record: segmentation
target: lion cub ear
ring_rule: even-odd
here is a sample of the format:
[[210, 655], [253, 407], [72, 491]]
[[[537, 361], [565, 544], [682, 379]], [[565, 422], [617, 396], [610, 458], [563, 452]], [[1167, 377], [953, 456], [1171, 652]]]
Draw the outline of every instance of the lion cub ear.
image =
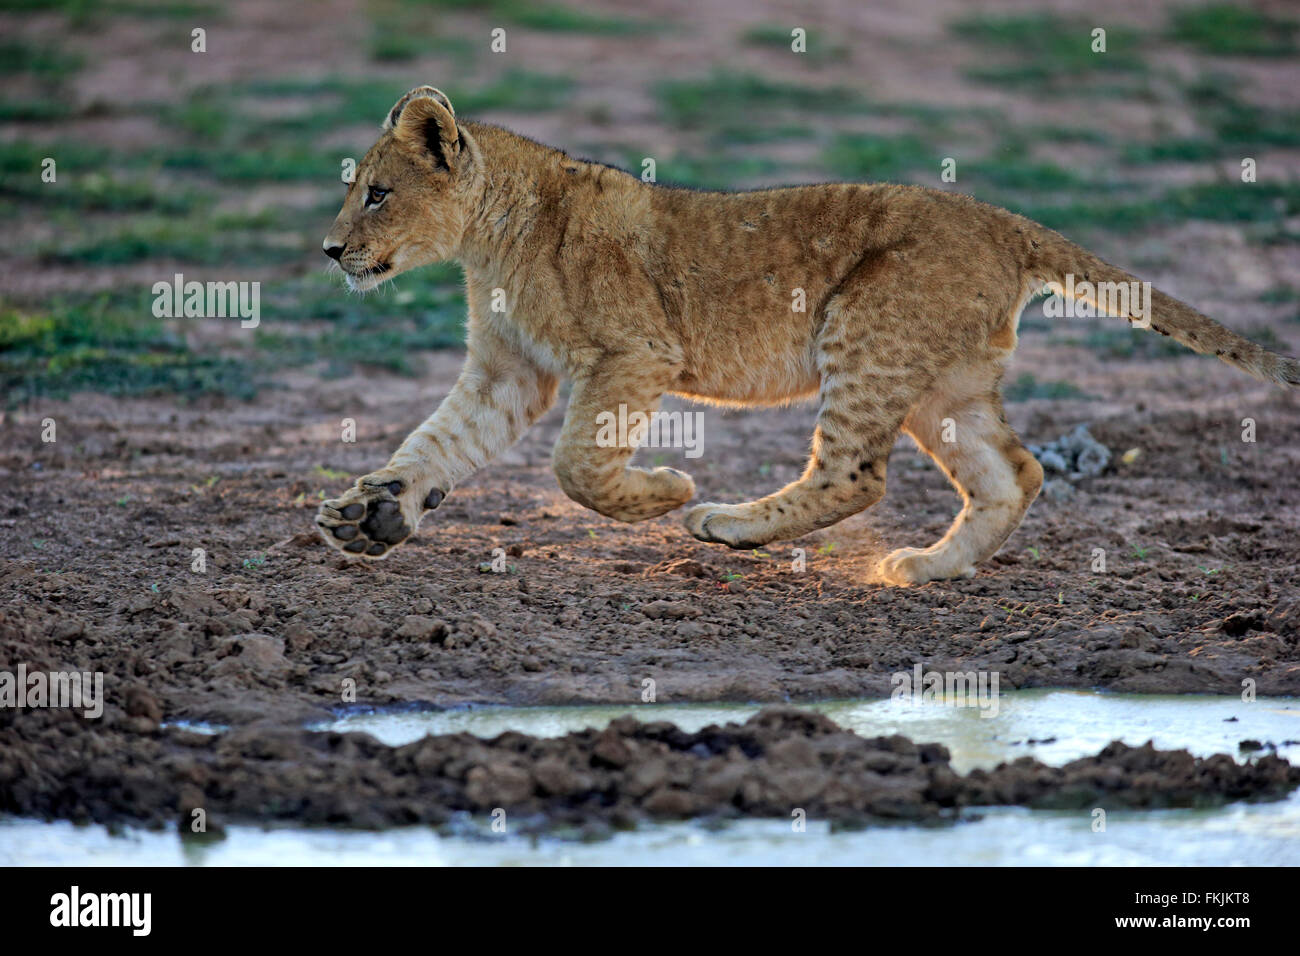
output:
[[428, 150], [438, 165], [450, 169], [450, 162], [460, 151], [460, 140], [453, 107], [446, 95], [429, 85], [412, 89], [396, 103], [386, 118], [383, 128], [393, 130], [394, 137], [417, 147]]

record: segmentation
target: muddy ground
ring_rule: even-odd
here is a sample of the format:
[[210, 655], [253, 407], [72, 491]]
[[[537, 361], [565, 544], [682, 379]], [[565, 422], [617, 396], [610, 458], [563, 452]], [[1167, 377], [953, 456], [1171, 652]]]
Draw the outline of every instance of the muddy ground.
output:
[[[634, 526], [616, 524], [565, 499], [549, 470], [564, 400], [512, 450], [458, 488], [412, 540], [379, 565], [347, 563], [318, 539], [311, 519], [319, 502], [378, 466], [451, 388], [462, 358], [456, 351], [413, 353], [414, 378], [363, 365], [338, 378], [295, 364], [250, 402], [222, 394], [40, 397], [0, 413], [0, 669], [102, 671], [109, 705], [103, 721], [0, 708], [0, 809], [97, 819], [163, 818], [200, 794], [228, 817], [272, 817], [278, 800], [312, 820], [370, 825], [425, 818], [400, 770], [430, 747], [489, 748], [466, 741], [391, 750], [353, 736], [305, 737], [298, 726], [342, 705], [639, 702], [649, 680], [659, 701], [786, 701], [889, 693], [892, 674], [914, 668], [998, 671], [1002, 687], [1093, 687], [1120, 691], [1235, 694], [1300, 694], [1300, 405], [1295, 394], [1262, 385], [1208, 358], [1113, 354], [1083, 343], [1105, 320], [1046, 319], [1031, 305], [1008, 381], [1038, 383], [1008, 403], [1008, 417], [1028, 443], [1046, 443], [1085, 423], [1113, 454], [1100, 476], [1054, 483], [999, 555], [970, 580], [894, 590], [872, 580], [875, 562], [892, 547], [929, 545], [944, 533], [959, 502], [941, 474], [905, 439], [894, 450], [886, 499], [870, 512], [799, 541], [742, 554], [691, 539], [675, 514]], [[3, 20], [33, 36], [71, 38], [88, 59], [70, 94], [85, 108], [58, 127], [5, 125], [5, 137], [47, 142], [71, 135], [119, 148], [174, 139], [175, 125], [148, 104], [204, 82], [370, 70], [352, 39], [362, 6], [337, 0], [333, 14], [302, 23], [275, 4], [232, 4], [221, 55], [201, 59], [134, 22], [71, 34], [56, 14]], [[892, 0], [864, 15], [851, 4], [821, 12], [847, 25], [845, 59], [829, 58], [808, 76], [754, 46], [725, 54], [777, 81], [848, 84], [879, 98], [998, 109], [1027, 123], [1081, 116], [1121, 138], [1160, 128], [1170, 137], [1194, 126], [1180, 102], [1112, 98], [1059, 104], [1029, 91], [984, 88], [958, 71], [946, 22], [965, 5]], [[712, 14], [695, 27], [619, 39], [540, 32], [513, 47], [525, 69], [573, 67], [577, 91], [558, 108], [487, 115], [533, 136], [579, 148], [597, 138], [609, 150], [650, 142], [707, 156], [711, 141], [656, 114], [651, 89], [667, 75], [703, 74], [749, 23], [785, 21], [781, 4], [759, 4], [747, 14]], [[1233, 325], [1296, 352], [1295, 298], [1269, 305], [1268, 295], [1300, 285], [1294, 216], [1266, 238], [1229, 220], [1184, 221], [1090, 235], [1092, 248]], [[668, 449], [642, 451], [640, 460], [689, 470], [703, 500], [740, 501], [771, 492], [801, 472], [814, 417], [811, 407], [731, 412], [705, 408], [702, 457]], [[170, 260], [122, 266], [38, 259], [20, 243], [2, 252], [5, 294], [43, 297], [74, 290], [144, 286], [181, 268]], [[1293, 105], [1298, 60], [1204, 60], [1166, 49], [1160, 67], [1237, 70], [1259, 104]], [[816, 163], [817, 137], [800, 134], [753, 152], [791, 158], [791, 177], [831, 176]], [[314, 275], [330, 211], [312, 219], [302, 258], [246, 277]], [[383, 66], [382, 80], [398, 90], [448, 74], [450, 59]], [[223, 355], [237, 335], [208, 324], [182, 329], [194, 349]], [[158, 726], [184, 720], [232, 724], [236, 732], [215, 743]], [[1161, 167], [1151, 181], [1233, 173], [1233, 162]], [[361, 116], [337, 137], [339, 150], [364, 149], [379, 117]], [[1300, 150], [1279, 148], [1260, 167], [1276, 178], [1300, 169]], [[1102, 7], [1158, 28], [1168, 4], [1137, 10], [1117, 0]], [[919, 757], [908, 757], [909, 804], [929, 812], [944, 802], [918, 796]], [[456, 11], [443, 32], [478, 37], [489, 23]], [[688, 20], [694, 5], [671, 1], [645, 7], [666, 20]], [[58, 233], [25, 203], [11, 206], [37, 236]], [[1072, 169], [1100, 161], [1074, 144], [1053, 154]], [[292, 205], [278, 183], [253, 194], [264, 205]], [[620, 725], [615, 735], [644, 742], [664, 733]], [[402, 311], [391, 293], [363, 300], [372, 309]], [[309, 198], [340, 193], [332, 181], [298, 189]], [[823, 121], [856, 131], [859, 118], [833, 113]], [[223, 183], [223, 202], [242, 201], [248, 189]], [[340, 441], [343, 419], [356, 420], [356, 442]], [[520, 750], [589, 746], [517, 741]], [[467, 800], [469, 777], [446, 784]]]
[[[563, 411], [558, 406], [504, 458], [459, 486], [409, 543], [381, 564], [342, 560], [317, 538], [312, 521], [320, 489], [333, 493], [347, 481], [325, 475], [371, 471], [451, 386], [459, 356], [437, 353], [424, 380], [293, 378], [255, 404], [212, 400], [183, 408], [162, 400], [105, 401], [92, 395], [7, 415], [0, 433], [9, 501], [3, 507], [0, 640], [4, 660], [34, 669], [103, 670], [113, 700], [137, 683], [157, 698], [167, 719], [237, 722], [259, 718], [300, 719], [341, 703], [345, 678], [355, 681], [356, 702], [555, 704], [641, 700], [644, 680], [654, 680], [656, 699], [770, 701], [886, 694], [893, 674], [919, 662], [938, 670], [998, 670], [1004, 687], [1061, 686], [1148, 692], [1240, 693], [1245, 678], [1262, 694], [1300, 694], [1300, 593], [1297, 589], [1300, 415], [1295, 399], [1202, 358], [1127, 364], [1119, 377], [1102, 361], [1034, 345], [1031, 333], [1017, 361], [1041, 371], [1057, 367], [1089, 391], [1115, 377], [1107, 400], [1022, 402], [1009, 413], [1027, 441], [1047, 441], [1083, 422], [1116, 453], [1104, 474], [1075, 482], [1061, 498], [1042, 496], [1004, 550], [973, 579], [898, 590], [872, 582], [874, 562], [890, 547], [928, 544], [942, 534], [959, 502], [941, 474], [903, 438], [892, 456], [887, 499], [871, 511], [789, 545], [739, 553], [691, 539], [675, 515], [632, 526], [605, 519], [564, 498], [548, 466]], [[642, 455], [691, 470], [705, 500], [737, 500], [776, 488], [803, 467], [812, 408], [738, 412], [704, 409], [704, 456], [688, 460], [682, 451], [643, 450]], [[342, 409], [357, 419], [357, 442], [339, 442]], [[1239, 419], [1247, 412], [1257, 421], [1257, 442], [1241, 442]], [[58, 422], [58, 442], [40, 443], [41, 420]], [[806, 570], [796, 571], [792, 548], [803, 549]], [[1097, 548], [1105, 552], [1105, 573], [1093, 571]], [[194, 571], [195, 549], [203, 549], [205, 571]], [[1120, 453], [1142, 449], [1130, 465]]]
[[862, 738], [825, 717], [793, 710], [768, 709], [744, 722], [687, 733], [670, 723], [621, 718], [605, 728], [545, 740], [510, 731], [486, 742], [466, 733], [431, 737], [393, 749], [364, 734], [316, 733], [259, 724], [215, 736], [173, 730], [158, 734], [149, 716], [111, 716], [95, 735], [82, 733], [73, 716], [48, 710], [21, 727], [0, 727], [7, 744], [46, 745], [55, 755], [32, 774], [15, 746], [0, 751], [0, 810], [87, 822], [137, 821], [193, 835], [197, 809], [203, 811], [204, 833], [217, 836], [227, 820], [373, 828], [417, 824], [464, 826], [505, 809], [516, 831], [572, 829], [589, 839], [651, 819], [789, 817], [800, 809], [812, 820], [861, 825], [877, 821], [952, 821], [963, 808], [1005, 805], [1064, 810], [1212, 807], [1236, 799], [1277, 799], [1300, 785], [1300, 769], [1271, 754], [1241, 765], [1223, 753], [1207, 758], [1114, 742], [1097, 754], [1054, 768], [1028, 757], [962, 776], [952, 771], [945, 746], [915, 743], [902, 736]]
[[[41, 445], [36, 414], [10, 413], [2, 428], [8, 500], [0, 520], [0, 669], [103, 671], [109, 711], [101, 722], [54, 712], [0, 710], [0, 806], [11, 811], [82, 818], [163, 820], [202, 794], [221, 819], [280, 817], [354, 825], [397, 823], [474, 805], [466, 778], [438, 778], [459, 796], [420, 804], [433, 790], [400, 772], [415, 751], [296, 731], [296, 725], [354, 700], [359, 704], [640, 702], [648, 679], [658, 700], [782, 700], [888, 694], [891, 675], [921, 663], [934, 670], [997, 670], [1003, 687], [1050, 686], [1238, 694], [1248, 678], [1260, 694], [1300, 694], [1300, 599], [1296, 586], [1299, 417], [1293, 398], [1242, 381], [1228, 369], [1195, 358], [1127, 368], [1112, 405], [1022, 402], [1011, 413], [1029, 441], [1055, 437], [1083, 419], [1107, 446], [1142, 453], [1039, 503], [1002, 553], [972, 580], [896, 590], [871, 581], [873, 563], [888, 546], [926, 543], [943, 532], [957, 502], [942, 476], [902, 441], [893, 456], [888, 497], [877, 509], [801, 541], [807, 569], [798, 572], [786, 547], [740, 554], [694, 541], [673, 516], [625, 527], [568, 502], [549, 475], [548, 450], [561, 422], [557, 409], [503, 459], [456, 490], [411, 543], [377, 566], [348, 563], [318, 540], [311, 521], [323, 477], [316, 463], [351, 473], [373, 468], [453, 380], [457, 356], [437, 354], [426, 380], [293, 380], [264, 402], [179, 408], [158, 400], [107, 403], [90, 396], [41, 409], [59, 423], [59, 441]], [[795, 409], [726, 415], [705, 410], [706, 456], [682, 461], [710, 499], [762, 494], [799, 469], [812, 411]], [[693, 813], [731, 802], [702, 796], [706, 770], [696, 767], [663, 806]], [[179, 719], [245, 726], [222, 744], [158, 726]], [[601, 819], [659, 813], [648, 791], [614, 800]], [[824, 811], [849, 817], [893, 796], [855, 791]], [[338, 409], [362, 407], [356, 444], [338, 443]], [[929, 815], [942, 807], [911, 777], [906, 812]], [[1234, 444], [1243, 407], [1257, 419], [1261, 441]], [[1111, 371], [1075, 355], [1070, 365], [1085, 385]], [[1061, 359], [1030, 344], [1026, 351], [1039, 370]], [[557, 802], [519, 797], [526, 807], [561, 817]], [[1092, 572], [1096, 548], [1108, 555], [1105, 573]], [[490, 569], [495, 548], [505, 551], [505, 571]], [[196, 548], [205, 551], [205, 571], [193, 571]], [[382, 764], [387, 783], [363, 783]], [[770, 802], [755, 798], [743, 812], [760, 813]]]

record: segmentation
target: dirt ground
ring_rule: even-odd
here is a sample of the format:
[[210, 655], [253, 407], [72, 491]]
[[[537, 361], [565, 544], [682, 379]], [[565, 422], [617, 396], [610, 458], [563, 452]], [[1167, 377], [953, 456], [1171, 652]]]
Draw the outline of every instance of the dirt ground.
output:
[[[357, 702], [557, 704], [640, 700], [644, 679], [654, 679], [657, 699], [771, 701], [886, 694], [893, 674], [921, 662], [937, 670], [998, 670], [1004, 687], [1098, 687], [1124, 691], [1238, 693], [1248, 677], [1261, 694], [1300, 694], [1300, 593], [1296, 588], [1300, 418], [1295, 399], [1202, 358], [1129, 364], [1107, 402], [1028, 401], [1011, 406], [1013, 422], [1028, 442], [1047, 442], [1083, 421], [1116, 453], [1106, 473], [1076, 482], [1063, 501], [1043, 495], [1003, 551], [973, 579], [898, 590], [872, 582], [873, 564], [888, 547], [928, 544], [942, 533], [959, 503], [944, 478], [905, 438], [895, 448], [886, 500], [870, 512], [786, 546], [739, 553], [691, 539], [676, 514], [633, 526], [605, 519], [564, 498], [548, 466], [563, 411], [558, 406], [501, 460], [459, 486], [410, 543], [376, 566], [341, 560], [318, 539], [312, 520], [321, 489], [332, 493], [348, 480], [320, 472], [359, 474], [373, 469], [451, 386], [459, 356], [439, 352], [424, 380], [292, 378], [258, 403], [205, 401], [187, 409], [162, 400], [105, 401], [92, 395], [7, 415], [0, 433], [9, 501], [3, 510], [0, 639], [5, 659], [47, 669], [102, 670], [113, 692], [138, 683], [157, 698], [167, 718], [232, 722], [271, 717], [296, 719], [341, 703], [342, 680], [354, 679]], [[695, 460], [668, 449], [640, 453], [691, 471], [709, 500], [761, 495], [801, 469], [812, 421], [812, 408], [726, 412], [704, 408], [704, 454]], [[1114, 375], [1105, 362], [1028, 343], [1016, 361], [1041, 371], [1063, 361], [1084, 390]], [[357, 415], [357, 442], [342, 443], [339, 408]], [[1239, 441], [1243, 408], [1257, 421], [1257, 442]], [[57, 443], [40, 442], [41, 420], [58, 422]], [[505, 550], [503, 573], [488, 571], [496, 548]], [[1106, 572], [1093, 572], [1096, 548], [1106, 552]], [[204, 549], [205, 571], [194, 572], [194, 549]], [[795, 547], [805, 551], [805, 571], [794, 570]], [[1128, 466], [1120, 452], [1142, 449]]]
[[[379, 763], [420, 759], [350, 738], [305, 738], [296, 728], [353, 700], [359, 705], [640, 703], [648, 679], [659, 701], [786, 701], [888, 694], [893, 673], [914, 668], [999, 671], [1002, 688], [1055, 686], [1141, 692], [1240, 694], [1300, 694], [1300, 399], [1204, 358], [1116, 358], [1060, 340], [1064, 331], [1100, 326], [1105, 320], [1041, 319], [1027, 323], [1009, 377], [1073, 383], [1080, 394], [1012, 401], [1007, 414], [1027, 443], [1046, 443], [1085, 423], [1113, 455], [1102, 475], [1053, 485], [999, 555], [970, 580], [896, 590], [872, 580], [874, 564], [892, 547], [929, 545], [944, 533], [959, 503], [944, 477], [905, 439], [894, 449], [886, 499], [871, 511], [798, 541], [740, 554], [690, 538], [676, 514], [627, 527], [569, 502], [550, 473], [549, 453], [562, 421], [563, 400], [511, 451], [457, 488], [411, 541], [377, 566], [343, 561], [318, 538], [312, 519], [320, 499], [377, 467], [449, 390], [462, 360], [457, 352], [421, 353], [426, 372], [415, 379], [369, 368], [339, 379], [286, 369], [258, 399], [70, 396], [0, 412], [0, 669], [102, 671], [109, 713], [101, 725], [57, 714], [0, 710], [0, 809], [94, 819], [153, 818], [204, 793], [234, 815], [257, 817], [266, 804], [230, 797], [230, 782], [261, 756], [249, 735], [228, 744], [199, 743], [160, 721], [226, 723], [293, 754], [328, 748], [328, 778], [342, 787], [317, 822], [387, 824], [410, 818], [405, 790], [371, 813], [345, 785]], [[1245, 314], [1295, 352], [1295, 324], [1249, 308], [1262, 287], [1300, 274], [1295, 245], [1245, 250], [1237, 229], [1195, 224], [1133, 239], [1112, 235], [1098, 251], [1240, 328]], [[679, 449], [643, 450], [640, 458], [691, 472], [702, 500], [740, 501], [771, 492], [801, 472], [814, 416], [806, 407], [733, 412], [704, 407], [703, 456], [688, 460]], [[95, 802], [93, 795], [130, 792], [134, 763], [167, 768], [150, 791]], [[15, 287], [73, 287], [85, 273], [55, 270], [43, 279], [14, 274]], [[520, 129], [555, 140], [563, 117], [547, 115]], [[890, 53], [889, 83], [906, 88], [907, 55]], [[920, 30], [905, 4], [891, 4], [899, 31]], [[909, 68], [938, 70], [949, 88], [963, 85], [932, 58]], [[205, 747], [204, 775], [176, 754]], [[340, 441], [343, 418], [356, 420], [356, 442]], [[615, 56], [594, 64], [612, 77], [622, 63]], [[300, 779], [280, 796], [317, 792]], [[57, 442], [42, 441], [46, 420], [56, 423]], [[1243, 418], [1254, 421], [1254, 441], [1243, 441]], [[494, 549], [504, 550], [505, 571], [493, 571]], [[626, 123], [645, 118], [632, 97]]]
[[[1046, 441], [1083, 420], [1113, 450], [1142, 449], [1135, 461], [1076, 483], [1066, 501], [1043, 497], [1002, 553], [972, 580], [897, 590], [871, 582], [871, 567], [888, 546], [925, 543], [941, 534], [958, 503], [943, 477], [902, 441], [894, 454], [888, 497], [877, 509], [794, 544], [805, 551], [806, 571], [796, 572], [787, 547], [741, 554], [696, 542], [673, 516], [625, 527], [570, 503], [555, 486], [547, 454], [561, 421], [556, 409], [501, 461], [459, 487], [412, 541], [378, 566], [345, 562], [324, 545], [311, 525], [319, 488], [339, 487], [318, 466], [356, 474], [371, 469], [451, 384], [458, 356], [437, 353], [424, 380], [287, 378], [284, 389], [252, 405], [215, 400], [184, 409], [160, 400], [105, 402], [90, 395], [41, 408], [59, 423], [58, 442], [42, 445], [35, 413], [15, 412], [4, 419], [2, 468], [10, 496], [0, 519], [0, 660], [6, 669], [103, 671], [108, 702], [104, 721], [86, 721], [61, 711], [0, 711], [0, 805], [11, 811], [89, 819], [166, 820], [198, 790], [223, 819], [280, 817], [248, 795], [278, 793], [300, 819], [362, 826], [409, 822], [412, 800], [363, 801], [368, 785], [323, 799], [321, 779], [362, 779], [375, 761], [403, 761], [376, 744], [314, 742], [294, 728], [353, 699], [359, 704], [639, 702], [647, 679], [659, 701], [772, 701], [888, 694], [891, 674], [913, 668], [998, 671], [1002, 687], [1096, 687], [1128, 691], [1239, 694], [1248, 678], [1260, 694], [1300, 694], [1300, 597], [1296, 587], [1300, 419], [1294, 398], [1256, 385], [1205, 359], [1129, 365], [1104, 415], [1097, 403], [1025, 402], [1012, 409], [1027, 440]], [[760, 494], [797, 472], [806, 444], [812, 409], [724, 413], [705, 409], [704, 456], [680, 461], [710, 498]], [[274, 765], [158, 724], [194, 719], [247, 727], [238, 740], [293, 748]], [[713, 806], [698, 766], [691, 796], [644, 808], [645, 790], [622, 808], [654, 816]], [[356, 444], [339, 443], [339, 408], [363, 408]], [[1072, 355], [1068, 362], [1084, 387], [1114, 371]], [[1233, 444], [1242, 407], [1257, 419], [1259, 442]], [[838, 809], [850, 817], [889, 795], [862, 791]], [[1030, 343], [1019, 360], [1044, 369], [1062, 358]], [[534, 809], [568, 820], [577, 810], [538, 798]], [[920, 787], [906, 813], [939, 812]], [[1092, 573], [1095, 548], [1108, 554], [1106, 573]], [[505, 550], [505, 572], [488, 571], [496, 548]], [[205, 550], [206, 571], [193, 571], [194, 548]]]

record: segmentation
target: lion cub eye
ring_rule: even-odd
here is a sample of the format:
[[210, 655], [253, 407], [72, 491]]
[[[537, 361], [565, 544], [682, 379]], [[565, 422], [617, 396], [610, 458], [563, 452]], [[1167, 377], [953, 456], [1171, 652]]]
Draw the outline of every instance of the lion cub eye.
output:
[[373, 206], [379, 205], [391, 190], [371, 185], [369, 188], [367, 196], [367, 204]]

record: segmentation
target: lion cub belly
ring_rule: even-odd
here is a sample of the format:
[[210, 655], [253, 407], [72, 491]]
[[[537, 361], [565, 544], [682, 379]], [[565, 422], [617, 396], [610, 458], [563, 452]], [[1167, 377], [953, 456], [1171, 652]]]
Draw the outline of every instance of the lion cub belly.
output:
[[776, 405], [808, 398], [818, 393], [820, 378], [810, 350], [774, 354], [738, 344], [730, 356], [718, 356], [712, 361], [700, 362], [683, 375], [672, 393], [695, 399], [741, 405]]

